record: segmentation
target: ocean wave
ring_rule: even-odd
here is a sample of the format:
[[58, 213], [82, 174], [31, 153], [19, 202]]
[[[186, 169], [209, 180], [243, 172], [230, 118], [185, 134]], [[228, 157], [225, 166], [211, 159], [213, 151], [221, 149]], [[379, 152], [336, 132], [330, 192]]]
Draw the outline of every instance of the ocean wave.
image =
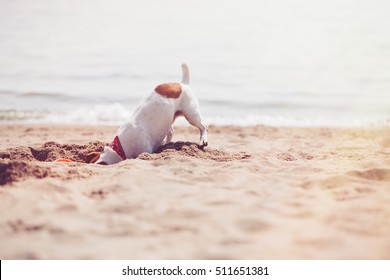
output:
[[22, 98], [38, 98], [47, 99], [48, 101], [53, 100], [69, 100], [70, 98], [70, 96], [66, 94], [58, 93], [53, 93], [35, 92], [24, 92], [22, 93], [16, 94], [17, 97]]
[[40, 110], [0, 110], [0, 122], [8, 122], [6, 121], [13, 122], [18, 122], [43, 120], [50, 114], [48, 111]]
[[[390, 114], [372, 117], [334, 117], [312, 116], [304, 115], [298, 116], [275, 114], [249, 114], [245, 115], [241, 114], [233, 115], [204, 114], [204, 118], [205, 122], [211, 125], [218, 125], [222, 126], [233, 125], [242, 126], [263, 125], [274, 126], [297, 127], [390, 127]], [[114, 103], [107, 105], [95, 105], [87, 107], [84, 106], [63, 111], [31, 110], [0, 110], [0, 122], [15, 123], [39, 123], [62, 124], [74, 124], [97, 125], [101, 124], [112, 125], [119, 125], [128, 120], [133, 112], [126, 107], [119, 103]], [[184, 118], [179, 118], [174, 125], [183, 126], [189, 125]]]
[[334, 118], [315, 116], [317, 117], [299, 116], [275, 115], [247, 115], [245, 116], [214, 116], [206, 118], [209, 124], [224, 126], [230, 125], [245, 126], [262, 125], [282, 127], [336, 127], [345, 128], [352, 127], [356, 128], [363, 127], [361, 128], [378, 127], [390, 127], [390, 116], [372, 117], [356, 117]]

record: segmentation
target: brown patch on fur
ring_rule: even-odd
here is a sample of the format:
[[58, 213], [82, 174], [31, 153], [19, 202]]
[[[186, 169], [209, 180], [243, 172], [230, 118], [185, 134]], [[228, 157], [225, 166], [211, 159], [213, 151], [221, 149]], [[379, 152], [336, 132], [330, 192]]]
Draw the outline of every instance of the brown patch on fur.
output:
[[166, 98], [179, 98], [182, 92], [182, 88], [180, 84], [178, 83], [164, 83], [166, 84], [161, 84], [156, 87], [155, 90], [157, 93]]

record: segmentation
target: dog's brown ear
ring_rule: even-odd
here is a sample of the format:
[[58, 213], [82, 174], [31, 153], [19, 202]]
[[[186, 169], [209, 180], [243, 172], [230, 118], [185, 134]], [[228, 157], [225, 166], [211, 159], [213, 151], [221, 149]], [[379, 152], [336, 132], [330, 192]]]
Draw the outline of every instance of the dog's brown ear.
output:
[[88, 163], [95, 163], [99, 158], [101, 153], [99, 152], [90, 152], [92, 153], [87, 154], [85, 158], [85, 162]]

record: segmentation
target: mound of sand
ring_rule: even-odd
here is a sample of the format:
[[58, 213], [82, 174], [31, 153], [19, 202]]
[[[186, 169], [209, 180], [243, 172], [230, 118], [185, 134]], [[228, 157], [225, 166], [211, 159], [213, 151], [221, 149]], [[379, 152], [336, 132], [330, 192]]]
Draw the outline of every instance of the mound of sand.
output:
[[139, 155], [137, 159], [148, 160], [154, 160], [165, 159], [175, 157], [190, 157], [200, 159], [206, 159], [213, 160], [219, 162], [226, 162], [230, 161], [246, 159], [250, 157], [250, 155], [244, 152], [236, 153], [231, 153], [219, 150], [207, 148], [200, 148], [198, 144], [191, 142], [185, 142], [179, 141], [177, 142], [173, 142], [160, 147], [156, 152], [152, 154], [144, 153]]
[[0, 162], [0, 185], [3, 185], [28, 178], [28, 177], [43, 178], [50, 176], [53, 177], [57, 177], [60, 175], [52, 171], [49, 167], [37, 166], [33, 164], [26, 162], [15, 160], [11, 161], [7, 160]]
[[32, 162], [16, 160], [0, 160], [0, 186], [22, 181], [32, 178], [41, 179], [49, 177], [57, 179], [64, 181], [74, 179], [79, 179], [86, 178], [94, 174], [93, 171], [80, 168], [80, 163], [73, 163], [64, 165], [60, 163], [48, 163]]
[[12, 148], [10, 148], [5, 151], [0, 152], [0, 159], [7, 159], [25, 161], [31, 161], [52, 162], [59, 158], [64, 158], [69, 159], [75, 162], [85, 162], [86, 155], [91, 152], [101, 152], [107, 144], [99, 141], [95, 141], [85, 145], [69, 144], [61, 144], [54, 142], [45, 142], [42, 146], [34, 147], [29, 147], [23, 146]]
[[40, 146], [34, 147], [19, 146], [19, 147], [10, 148], [4, 151], [0, 151], [0, 185], [3, 185], [25, 180], [29, 178], [35, 178], [40, 179], [48, 177], [56, 178], [62, 180], [67, 180], [75, 178], [83, 178], [88, 176], [81, 175], [76, 164], [68, 164], [67, 170], [55, 170], [59, 168], [58, 164], [53, 163], [52, 166], [46, 164], [42, 164], [39, 162], [54, 162], [56, 159], [63, 158], [69, 159], [76, 163], [85, 163], [87, 153], [96, 151], [101, 152], [106, 144], [102, 142], [96, 141], [85, 145], [69, 144], [61, 144], [54, 142], [47, 142]]
[[[49, 142], [37, 147], [31, 147], [21, 146], [7, 149], [6, 151], [0, 151], [0, 185], [8, 184], [19, 181], [25, 180], [28, 178], [35, 178], [39, 179], [49, 177], [56, 178], [62, 180], [68, 180], [74, 178], [85, 178], [89, 175], [81, 175], [79, 163], [86, 163], [86, 155], [91, 152], [101, 152], [107, 144], [99, 141], [95, 141], [84, 145], [74, 144], [61, 144], [54, 142]], [[245, 153], [230, 153], [214, 149], [206, 149], [200, 148], [197, 144], [190, 142], [183, 142], [179, 141], [162, 146], [153, 154], [144, 153], [139, 155], [138, 159], [150, 161], [162, 159], [182, 157], [190, 157], [200, 159], [207, 159], [219, 162], [223, 162], [246, 159], [251, 156]], [[60, 158], [71, 159], [75, 163], [65, 164], [67, 168], [66, 172], [62, 171], [56, 171], [60, 165], [52, 162]], [[38, 162], [53, 163], [43, 165]], [[59, 163], [62, 167], [65, 163]]]

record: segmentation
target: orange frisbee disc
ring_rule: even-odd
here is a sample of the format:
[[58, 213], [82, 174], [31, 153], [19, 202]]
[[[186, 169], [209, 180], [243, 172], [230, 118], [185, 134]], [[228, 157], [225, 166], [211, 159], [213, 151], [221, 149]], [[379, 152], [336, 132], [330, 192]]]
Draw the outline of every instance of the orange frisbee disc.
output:
[[62, 158], [58, 158], [60, 159], [56, 159], [55, 162], [73, 162], [73, 161], [68, 159]]

